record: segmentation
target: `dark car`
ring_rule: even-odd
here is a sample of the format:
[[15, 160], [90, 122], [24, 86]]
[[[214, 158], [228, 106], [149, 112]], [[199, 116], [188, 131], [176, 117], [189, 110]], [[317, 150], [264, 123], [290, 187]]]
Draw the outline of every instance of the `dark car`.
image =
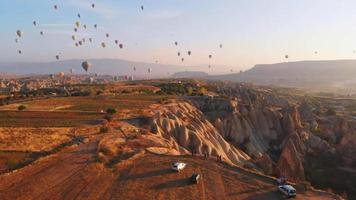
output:
[[201, 175], [199, 174], [193, 174], [190, 179], [191, 183], [195, 183], [195, 184], [199, 183], [199, 181], [201, 177]]

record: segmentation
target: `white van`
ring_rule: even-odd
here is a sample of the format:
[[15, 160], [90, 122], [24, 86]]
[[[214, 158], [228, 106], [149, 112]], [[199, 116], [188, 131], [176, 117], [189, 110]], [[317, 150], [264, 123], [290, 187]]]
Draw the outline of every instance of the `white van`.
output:
[[278, 189], [280, 192], [288, 197], [295, 197], [296, 195], [296, 189], [290, 185], [281, 185], [277, 187], [279, 188]]
[[186, 164], [181, 162], [175, 162], [174, 164], [173, 162], [171, 167], [174, 171], [178, 171], [178, 172], [182, 170], [186, 167]]

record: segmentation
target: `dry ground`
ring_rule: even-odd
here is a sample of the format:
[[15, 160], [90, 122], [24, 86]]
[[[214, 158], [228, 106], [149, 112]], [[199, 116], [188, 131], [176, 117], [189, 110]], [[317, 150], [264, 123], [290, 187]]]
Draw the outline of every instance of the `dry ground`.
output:
[[[191, 157], [161, 156], [147, 153], [125, 166], [118, 169], [106, 167], [96, 161], [97, 146], [100, 136], [96, 136], [88, 143], [67, 148], [59, 153], [40, 160], [34, 164], [16, 172], [0, 177], [0, 199], [99, 199], [203, 199], [284, 199], [276, 190], [276, 186], [273, 179], [262, 177], [210, 160], [204, 160], [199, 157]], [[334, 199], [328, 194], [310, 191], [303, 194], [298, 194], [297, 199]], [[177, 160], [184, 161], [188, 164], [186, 169], [180, 173], [172, 172], [169, 167], [171, 163]], [[202, 173], [202, 181], [197, 185], [189, 184], [189, 178], [192, 173]]]

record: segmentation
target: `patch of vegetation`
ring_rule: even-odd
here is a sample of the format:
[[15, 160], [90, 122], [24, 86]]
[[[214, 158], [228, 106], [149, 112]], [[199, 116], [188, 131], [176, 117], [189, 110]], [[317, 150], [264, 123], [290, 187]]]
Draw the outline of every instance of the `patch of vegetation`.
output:
[[20, 105], [20, 107], [19, 105], [17, 109], [20, 111], [23, 111], [28, 108], [24, 105]]

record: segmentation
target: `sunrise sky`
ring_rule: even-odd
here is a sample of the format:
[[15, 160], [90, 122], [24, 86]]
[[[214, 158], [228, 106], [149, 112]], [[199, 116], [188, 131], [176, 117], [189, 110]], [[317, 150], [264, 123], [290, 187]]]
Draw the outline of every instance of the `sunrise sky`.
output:
[[[164, 64], [177, 64], [186, 66], [211, 64], [216, 65], [223, 65], [238, 70], [251, 68], [254, 64], [284, 62], [284, 55], [288, 53], [290, 61], [305, 60], [340, 59], [355, 59], [356, 41], [356, 0], [141, 0], [137, 1], [133, 0], [0, 0], [0, 7], [0, 61], [55, 61], [55, 55], [61, 53], [61, 59], [108, 58], [118, 58], [136, 61], [153, 62], [157, 61]], [[88, 30], [81, 30], [75, 35], [79, 38], [93, 38], [93, 43], [76, 48], [72, 39], [74, 24], [78, 20], [88, 26]], [[19, 28], [24, 34], [19, 43], [15, 43], [16, 32]], [[114, 43], [114, 39], [124, 44], [124, 49], [119, 49]], [[185, 59], [183, 64], [177, 54], [179, 50]], [[107, 48], [100, 47], [100, 42], [106, 42]], [[193, 52], [190, 57], [185, 53], [189, 50]], [[56, 12], [53, 7], [56, 4], [60, 7]], [[34, 20], [38, 23], [37, 28], [32, 25]], [[209, 54], [214, 55], [210, 62], [208, 58]], [[98, 24], [98, 30], [94, 29], [93, 24]], [[39, 35], [39, 31], [44, 31], [44, 36]], [[110, 33], [110, 38], [105, 38], [106, 33]], [[91, 8], [92, 3], [96, 4], [95, 9]], [[142, 12], [140, 8], [142, 4], [145, 8]], [[176, 48], [174, 44], [176, 40], [179, 44]], [[219, 48], [219, 43], [223, 44], [223, 49]], [[76, 16], [81, 13], [81, 20]], [[23, 52], [20, 56], [18, 50]], [[318, 50], [318, 54], [313, 53]]]

